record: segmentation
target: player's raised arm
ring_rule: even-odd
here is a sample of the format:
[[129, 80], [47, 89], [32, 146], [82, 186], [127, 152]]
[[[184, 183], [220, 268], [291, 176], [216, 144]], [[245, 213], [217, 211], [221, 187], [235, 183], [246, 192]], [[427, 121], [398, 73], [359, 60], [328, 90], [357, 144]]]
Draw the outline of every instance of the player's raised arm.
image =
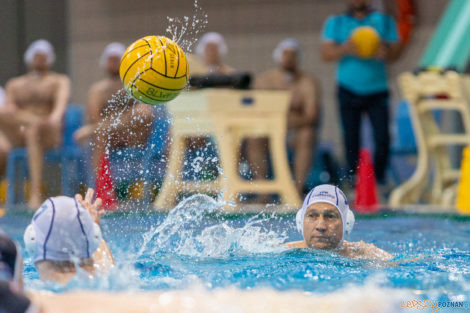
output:
[[[101, 216], [106, 212], [101, 208], [102, 202], [101, 198], [97, 198], [93, 201], [94, 190], [92, 188], [88, 188], [85, 198], [78, 194], [74, 197], [81, 205], [87, 209], [91, 216], [94, 222], [99, 226], [101, 221]], [[105, 271], [114, 265], [114, 261], [112, 253], [110, 249], [105, 240], [101, 238], [99, 245], [96, 251], [94, 252], [93, 257], [95, 267], [100, 271]]]

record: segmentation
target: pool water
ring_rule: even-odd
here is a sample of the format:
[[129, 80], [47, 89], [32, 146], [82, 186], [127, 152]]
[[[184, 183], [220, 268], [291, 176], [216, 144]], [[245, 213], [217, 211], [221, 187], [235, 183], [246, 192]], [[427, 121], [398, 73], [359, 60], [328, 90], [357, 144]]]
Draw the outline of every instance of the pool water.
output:
[[[373, 216], [357, 216], [355, 227], [348, 240], [370, 242], [396, 256], [394, 263], [345, 258], [330, 252], [301, 249], [286, 249], [280, 244], [287, 241], [300, 240], [300, 235], [295, 229], [295, 216], [270, 213], [254, 215], [225, 215], [221, 213], [223, 206], [209, 197], [197, 195], [184, 201], [168, 214], [158, 213], [112, 213], [102, 219], [102, 232], [114, 254], [116, 266], [107, 276], [97, 279], [77, 278], [65, 287], [41, 282], [29, 256], [25, 253], [24, 279], [27, 287], [35, 289], [48, 289], [58, 291], [75, 289], [126, 290], [154, 290], [185, 289], [195, 285], [210, 289], [222, 287], [234, 287], [242, 289], [267, 288], [278, 290], [301, 290], [319, 294], [332, 293], [344, 288], [359, 288], [372, 284], [378, 289], [409, 290], [418, 298], [436, 301], [470, 301], [470, 218], [448, 215], [415, 215], [391, 212]], [[16, 240], [22, 243], [22, 234], [31, 218], [30, 214], [10, 212], [0, 220], [0, 226]], [[408, 261], [419, 256], [417, 261]]]

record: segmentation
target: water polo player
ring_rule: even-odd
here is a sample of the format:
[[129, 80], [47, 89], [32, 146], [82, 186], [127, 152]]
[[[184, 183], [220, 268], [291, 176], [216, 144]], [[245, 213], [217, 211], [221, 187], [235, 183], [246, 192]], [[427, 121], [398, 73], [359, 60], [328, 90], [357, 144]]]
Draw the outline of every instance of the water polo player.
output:
[[113, 258], [108, 246], [102, 238], [100, 229], [101, 199], [97, 198], [93, 203], [93, 189], [88, 189], [84, 200], [80, 195], [76, 195], [75, 199], [64, 196], [55, 197], [47, 199], [34, 215], [30, 225], [25, 230], [24, 238], [26, 247], [39, 273], [42, 280], [53, 281], [64, 284], [68, 283], [75, 275], [78, 267], [92, 275], [99, 272], [106, 272], [113, 264]]
[[353, 212], [350, 209], [345, 195], [338, 187], [326, 184], [320, 185], [311, 190], [305, 198], [302, 208], [298, 212], [296, 218], [297, 229], [302, 235], [304, 239], [300, 241], [287, 243], [286, 245], [291, 248], [309, 248], [327, 250], [333, 250], [344, 256], [349, 257], [366, 259], [389, 260], [393, 258], [393, 255], [376, 247], [372, 244], [368, 244], [362, 241], [356, 242], [345, 241], [343, 237], [351, 233], [355, 220]]

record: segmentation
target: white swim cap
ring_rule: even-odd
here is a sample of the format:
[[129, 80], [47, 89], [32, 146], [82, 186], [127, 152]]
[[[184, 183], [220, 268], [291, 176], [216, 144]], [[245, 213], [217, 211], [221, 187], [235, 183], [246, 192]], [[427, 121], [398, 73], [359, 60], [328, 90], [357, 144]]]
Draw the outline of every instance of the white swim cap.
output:
[[126, 48], [122, 43], [116, 42], [112, 42], [106, 46], [102, 54], [101, 55], [99, 63], [102, 68], [105, 68], [107, 63], [108, 58], [115, 56], [119, 57], [120, 58], [122, 57], [126, 49]]
[[34, 57], [37, 53], [41, 53], [46, 55], [48, 64], [51, 65], [53, 64], [55, 60], [55, 56], [54, 49], [50, 42], [46, 40], [42, 39], [40, 39], [31, 43], [26, 51], [24, 55], [24, 61], [26, 65], [30, 65], [34, 58]]
[[350, 210], [347, 199], [343, 192], [338, 187], [328, 184], [325, 184], [314, 187], [305, 198], [302, 207], [298, 212], [296, 216], [296, 226], [298, 231], [303, 235], [303, 224], [306, 211], [309, 206], [315, 203], [328, 203], [336, 207], [340, 213], [342, 219], [343, 231], [342, 241], [345, 235], [350, 234], [353, 228], [355, 220], [353, 212]]
[[220, 56], [225, 56], [228, 52], [228, 48], [224, 38], [222, 35], [216, 32], [210, 32], [205, 34], [204, 34], [200, 40], [196, 48], [196, 54], [200, 56], [201, 57], [203, 57], [206, 45], [210, 43], [214, 43], [217, 44], [219, 51]]
[[25, 229], [24, 239], [26, 247], [35, 262], [44, 260], [67, 261], [71, 261], [75, 258], [90, 258], [98, 247], [101, 237], [101, 232], [99, 226], [95, 224], [89, 212], [74, 199], [66, 196], [60, 196], [47, 199], [37, 211], [34, 215], [31, 224]]
[[280, 63], [282, 55], [285, 50], [294, 50], [297, 54], [298, 58], [300, 58], [300, 53], [301, 51], [299, 42], [296, 39], [292, 38], [287, 38], [283, 40], [276, 46], [276, 47], [273, 52], [273, 58], [276, 63]]

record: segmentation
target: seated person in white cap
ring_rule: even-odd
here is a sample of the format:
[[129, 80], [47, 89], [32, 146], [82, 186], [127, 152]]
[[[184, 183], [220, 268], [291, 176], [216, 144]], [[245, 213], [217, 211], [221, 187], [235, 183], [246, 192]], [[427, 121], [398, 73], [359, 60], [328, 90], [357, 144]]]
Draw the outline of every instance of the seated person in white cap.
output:
[[[320, 113], [319, 89], [313, 76], [302, 71], [299, 66], [300, 54], [300, 46], [296, 39], [288, 38], [279, 43], [273, 53], [273, 58], [276, 63], [277, 67], [267, 71], [257, 76], [254, 83], [254, 89], [287, 90], [291, 92], [290, 106], [287, 118], [288, 136], [288, 143], [294, 150], [294, 158], [293, 175], [298, 192], [303, 196], [303, 187], [312, 162], [312, 156], [314, 152]], [[264, 138], [248, 139], [247, 153], [255, 178], [264, 179], [267, 175], [267, 153], [268, 141]]]
[[29, 208], [36, 208], [42, 203], [40, 188], [42, 176], [44, 150], [58, 146], [61, 142], [62, 136], [62, 119], [69, 99], [70, 83], [67, 76], [50, 71], [55, 59], [54, 49], [48, 41], [42, 39], [33, 42], [28, 48], [24, 56], [24, 60], [29, 70], [27, 74], [9, 80], [6, 85], [6, 103], [0, 110], [0, 178], [5, 169], [7, 155], [12, 148], [27, 146], [31, 186]]
[[344, 240], [345, 235], [350, 234], [355, 221], [353, 212], [350, 209], [346, 198], [344, 194], [338, 187], [324, 184], [316, 187], [306, 196], [302, 207], [298, 212], [296, 218], [296, 225], [298, 230], [302, 235], [304, 239], [301, 241], [286, 243], [289, 248], [309, 248], [335, 251], [342, 256], [365, 259], [388, 260], [392, 259], [393, 255], [376, 247], [372, 244], [368, 244], [362, 241], [358, 242], [350, 242]]
[[78, 267], [92, 275], [99, 273], [103, 273], [113, 266], [113, 256], [106, 243], [102, 238], [99, 224], [102, 213], [101, 207], [101, 199], [97, 198], [93, 203], [93, 190], [89, 189], [84, 199], [78, 194], [73, 198], [62, 196], [47, 199], [34, 215], [30, 225], [25, 230], [24, 238], [26, 248], [33, 260], [42, 280], [53, 281], [66, 285], [75, 275]]
[[[228, 48], [225, 39], [220, 33], [214, 32], [210, 32], [205, 34], [200, 38], [195, 50], [197, 56], [188, 55], [190, 65], [190, 75], [193, 76], [215, 74], [221, 74], [226, 75], [235, 73], [235, 69], [223, 63], [223, 58], [228, 54]], [[186, 139], [186, 146], [192, 148], [200, 148], [205, 147], [209, 144], [205, 137], [194, 137]]]
[[221, 34], [214, 32], [210, 32], [203, 35], [200, 40], [196, 48], [196, 53], [198, 57], [202, 60], [203, 66], [204, 71], [200, 70], [196, 73], [192, 71], [191, 72], [192, 75], [197, 74], [199, 75], [204, 74], [230, 74], [236, 71], [233, 68], [223, 63], [223, 57], [227, 55], [228, 51], [228, 48], [224, 38]]
[[[121, 43], [113, 42], [106, 46], [100, 58], [100, 66], [106, 73], [107, 77], [93, 84], [90, 89], [88, 97], [87, 108], [87, 116], [88, 124], [77, 130], [74, 136], [77, 141], [82, 142], [90, 138], [93, 147], [92, 162], [94, 171], [97, 169], [100, 156], [104, 153], [106, 148], [112, 149], [124, 147], [145, 147], [152, 128], [153, 114], [152, 107], [148, 105], [138, 102], [126, 96], [126, 92], [122, 90], [122, 83], [119, 76], [120, 60], [125, 51], [126, 47]], [[119, 118], [119, 123], [116, 123], [116, 118]]]

